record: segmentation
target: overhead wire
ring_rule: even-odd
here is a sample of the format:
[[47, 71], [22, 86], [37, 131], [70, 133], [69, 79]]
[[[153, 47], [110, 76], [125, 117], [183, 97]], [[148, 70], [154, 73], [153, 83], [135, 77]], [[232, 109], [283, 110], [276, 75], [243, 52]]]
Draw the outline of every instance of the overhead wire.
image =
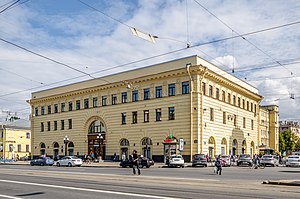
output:
[[16, 4], [21, 0], [15, 0], [17, 1], [13, 2], [5, 8], [4, 9], [0, 11], [0, 15], [1, 14]]

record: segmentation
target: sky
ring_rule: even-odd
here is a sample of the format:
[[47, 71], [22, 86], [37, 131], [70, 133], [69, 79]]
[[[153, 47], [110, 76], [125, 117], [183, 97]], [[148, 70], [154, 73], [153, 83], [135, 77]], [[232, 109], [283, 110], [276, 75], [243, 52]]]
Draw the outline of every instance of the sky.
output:
[[[51, 88], [91, 79], [91, 76], [96, 78], [171, 60], [193, 55], [197, 55], [252, 85], [259, 89], [259, 93], [264, 97], [261, 105], [279, 105], [279, 120], [300, 121], [300, 70], [300, 32], [300, 1], [296, 0], [190, 0], [49, 0], [0, 0], [0, 122], [15, 114], [22, 119], [28, 119], [31, 112], [30, 105], [25, 101], [31, 99], [31, 93]], [[131, 27], [157, 37], [153, 43], [132, 34]]]

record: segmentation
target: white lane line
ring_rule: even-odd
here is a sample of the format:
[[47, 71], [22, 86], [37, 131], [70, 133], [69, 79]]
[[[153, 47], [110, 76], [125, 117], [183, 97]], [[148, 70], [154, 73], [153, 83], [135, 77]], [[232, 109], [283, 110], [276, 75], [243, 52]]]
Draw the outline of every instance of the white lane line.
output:
[[[119, 195], [131, 196], [147, 198], [167, 199], [179, 199], [181, 198], [168, 197], [152, 195], [140, 194], [131, 193], [112, 191], [100, 190], [94, 189], [80, 188], [76, 187], [72, 187], [56, 185], [44, 184], [27, 182], [17, 181], [5, 180], [1, 180], [0, 178], [0, 182], [12, 183], [17, 184], [21, 184], [37, 186], [46, 187], [56, 188], [65, 189], [75, 190], [91, 192], [103, 193]], [[21, 198], [12, 197], [11, 198], [15, 199], [19, 199]]]
[[5, 195], [0, 194], [0, 197], [14, 199], [21, 199], [23, 198], [16, 197]]

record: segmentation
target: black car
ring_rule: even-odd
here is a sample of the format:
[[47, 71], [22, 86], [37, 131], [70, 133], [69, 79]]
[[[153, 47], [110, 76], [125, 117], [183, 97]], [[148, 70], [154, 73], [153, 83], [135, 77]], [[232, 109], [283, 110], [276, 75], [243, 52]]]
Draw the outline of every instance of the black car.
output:
[[243, 155], [240, 155], [237, 162], [237, 166], [244, 165], [244, 164], [247, 165], [251, 166], [253, 163], [250, 155], [246, 154], [241, 154]]
[[49, 157], [41, 157], [43, 156], [39, 157], [38, 159], [31, 160], [30, 165], [32, 166], [37, 165], [42, 166], [47, 165], [52, 166], [54, 164], [54, 160]]
[[[143, 157], [144, 158], [139, 158], [139, 167], [143, 167], [141, 168], [145, 167], [148, 168], [153, 165], [154, 165], [154, 161], [151, 159]], [[120, 166], [124, 168], [128, 167], [132, 168], [133, 167], [133, 163], [132, 159], [126, 159], [125, 161], [121, 161], [120, 164]]]
[[193, 156], [192, 163], [192, 167], [199, 166], [207, 167], [207, 159], [205, 155], [206, 154], [196, 154], [194, 155]]

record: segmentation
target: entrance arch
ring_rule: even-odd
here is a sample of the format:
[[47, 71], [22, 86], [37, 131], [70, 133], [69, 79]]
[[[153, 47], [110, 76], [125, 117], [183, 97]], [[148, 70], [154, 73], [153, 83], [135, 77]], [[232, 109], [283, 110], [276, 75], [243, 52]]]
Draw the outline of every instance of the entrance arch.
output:
[[120, 140], [120, 148], [121, 160], [123, 161], [129, 158], [129, 145], [130, 147], [129, 142], [127, 139], [124, 138]]
[[216, 145], [215, 138], [212, 136], [211, 136], [208, 141], [208, 145], [209, 149], [208, 147], [209, 156], [213, 159], [215, 157], [216, 151]]
[[238, 145], [238, 143], [236, 139], [235, 138], [232, 142], [232, 155], [237, 155]]
[[142, 139], [142, 149], [144, 157], [149, 158], [151, 159], [152, 155], [151, 151], [152, 149], [152, 140], [150, 138], [146, 137]]
[[247, 147], [246, 140], [243, 140], [242, 145], [242, 154], [246, 154], [247, 152]]
[[74, 154], [74, 143], [73, 142], [69, 142], [68, 147], [68, 154], [69, 156], [73, 156]]
[[221, 154], [223, 155], [227, 154], [227, 142], [226, 138], [223, 138], [221, 142]]
[[41, 142], [43, 143], [40, 143], [40, 155], [45, 155], [46, 154], [45, 151], [46, 146], [45, 143]]
[[251, 157], [253, 157], [253, 154], [255, 146], [254, 147], [254, 142], [253, 141], [251, 142], [250, 153]]
[[56, 142], [54, 142], [53, 145], [53, 158], [55, 161], [59, 159], [58, 157], [59, 155], [59, 144]]
[[88, 154], [94, 154], [94, 158], [100, 160], [104, 160], [106, 156], [106, 146], [105, 142], [106, 138], [106, 126], [102, 119], [98, 117], [93, 117], [87, 122], [89, 122], [88, 129], [88, 135], [87, 133], [88, 139]]

